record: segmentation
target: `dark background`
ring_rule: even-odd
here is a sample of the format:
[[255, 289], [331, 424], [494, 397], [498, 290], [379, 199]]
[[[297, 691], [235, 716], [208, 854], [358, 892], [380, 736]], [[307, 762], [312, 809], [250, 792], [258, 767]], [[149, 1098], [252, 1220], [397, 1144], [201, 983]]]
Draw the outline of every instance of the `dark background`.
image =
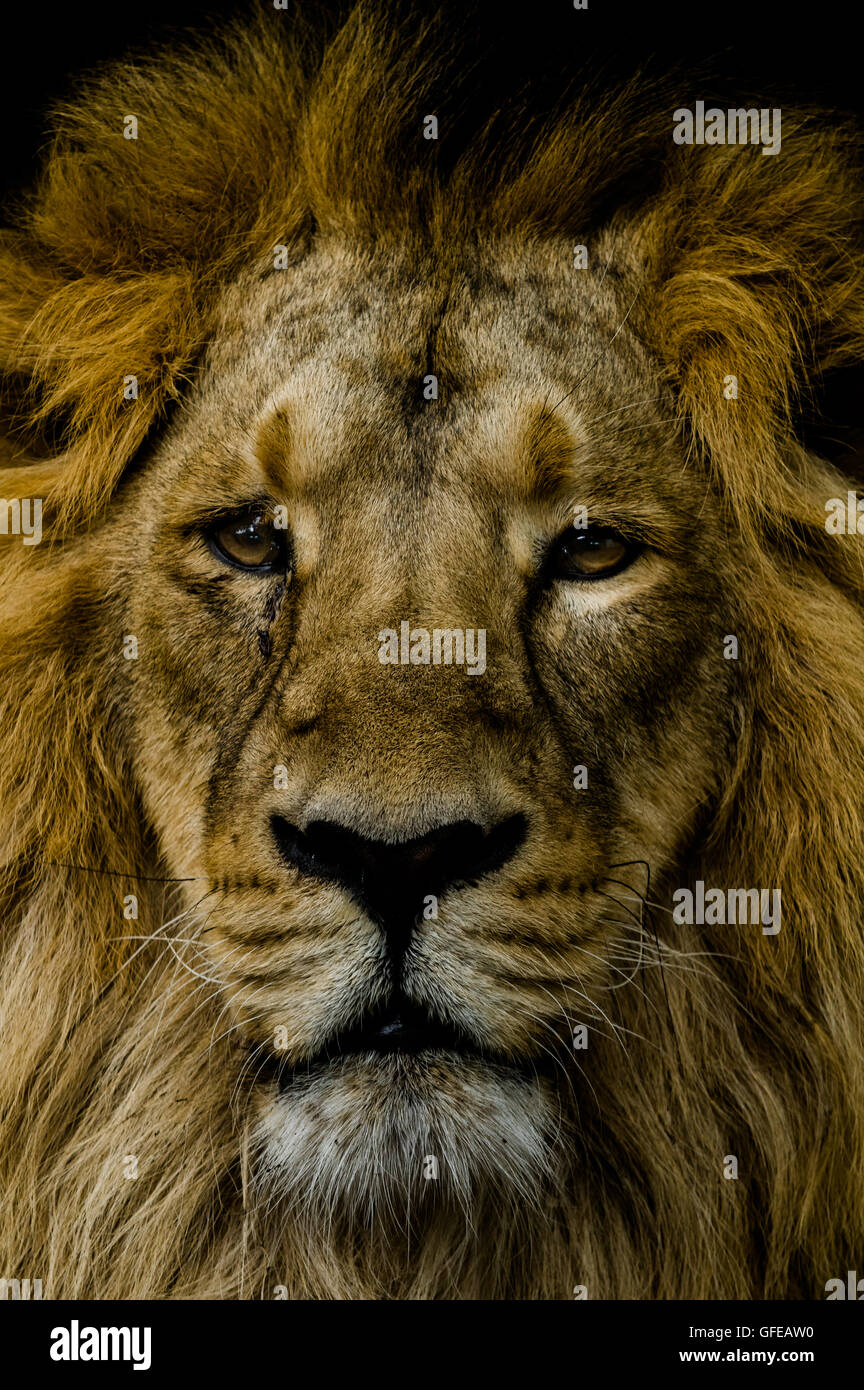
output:
[[[588, 11], [574, 11], [571, 0], [462, 0], [462, 4], [424, 4], [416, 3], [421, 15], [442, 10], [446, 21], [466, 25], [479, 52], [485, 54], [482, 101], [500, 100], [529, 80], [552, 93], [581, 70], [615, 79], [646, 63], [650, 70], [678, 69], [682, 103], [761, 96], [785, 107], [807, 101], [864, 114], [857, 9], [846, 0], [820, 0], [797, 9], [778, 0], [704, 0], [588, 0]], [[45, 134], [45, 111], [51, 101], [66, 94], [74, 74], [189, 28], [207, 27], [248, 8], [246, 4], [147, 1], [129, 4], [87, 0], [51, 5], [18, 2], [5, 7], [0, 24], [0, 113], [3, 135], [0, 192], [9, 193], [30, 181]], [[340, 9], [334, 0], [297, 0], [304, 14]]]

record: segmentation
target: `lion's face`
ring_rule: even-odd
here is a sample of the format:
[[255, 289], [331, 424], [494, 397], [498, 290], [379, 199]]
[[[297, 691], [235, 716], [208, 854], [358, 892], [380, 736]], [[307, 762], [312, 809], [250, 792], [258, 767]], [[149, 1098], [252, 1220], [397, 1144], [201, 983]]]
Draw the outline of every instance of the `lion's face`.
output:
[[[146, 468], [120, 495], [113, 559], [129, 597], [125, 628], [140, 644], [131, 668], [130, 739], [141, 788], [171, 873], [184, 880], [187, 914], [177, 935], [199, 943], [187, 958], [225, 996], [224, 1026], [248, 1041], [261, 1166], [282, 1188], [371, 1197], [380, 1189], [424, 1188], [424, 1156], [439, 1160], [438, 1192], [466, 1193], [485, 1176], [519, 1185], [555, 1163], [555, 1136], [579, 1070], [565, 1061], [577, 1025], [607, 1029], [605, 999], [635, 971], [641, 950], [637, 894], [680, 854], [716, 784], [726, 745], [729, 701], [722, 638], [730, 629], [733, 589], [712, 500], [676, 444], [669, 397], [625, 319], [630, 298], [596, 255], [592, 271], [575, 271], [568, 245], [536, 246], [529, 260], [500, 243], [445, 276], [409, 250], [381, 259], [325, 244], [297, 265], [249, 280], [228, 293], [199, 381]], [[434, 630], [466, 633], [466, 660], [446, 664]], [[585, 507], [589, 529], [570, 529]]]

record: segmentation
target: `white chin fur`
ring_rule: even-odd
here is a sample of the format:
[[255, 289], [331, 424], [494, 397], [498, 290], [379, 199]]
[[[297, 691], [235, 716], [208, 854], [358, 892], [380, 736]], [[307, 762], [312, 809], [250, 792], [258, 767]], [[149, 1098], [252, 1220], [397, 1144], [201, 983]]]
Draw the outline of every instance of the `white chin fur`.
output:
[[258, 1184], [296, 1208], [316, 1209], [321, 1216], [369, 1219], [387, 1213], [398, 1221], [429, 1202], [461, 1207], [468, 1215], [480, 1192], [533, 1204], [543, 1181], [551, 1172], [559, 1107], [548, 1085], [531, 1072], [440, 1054], [433, 1057], [378, 1056], [368, 1055], [339, 1060], [294, 1077], [282, 1093], [274, 1091], [262, 1104], [255, 1132], [255, 1170]]

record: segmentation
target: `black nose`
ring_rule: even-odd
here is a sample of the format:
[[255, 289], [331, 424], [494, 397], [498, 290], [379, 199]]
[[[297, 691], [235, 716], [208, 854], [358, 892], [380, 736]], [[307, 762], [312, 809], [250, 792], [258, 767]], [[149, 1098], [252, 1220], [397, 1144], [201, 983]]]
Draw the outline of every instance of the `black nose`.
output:
[[525, 839], [526, 820], [520, 813], [498, 823], [488, 832], [474, 822], [460, 821], [442, 826], [421, 837], [400, 842], [378, 841], [366, 838], [340, 824], [328, 821], [311, 822], [304, 832], [277, 815], [272, 817], [272, 827], [282, 857], [303, 874], [341, 884], [383, 929], [393, 950], [403, 953], [428, 896], [438, 897], [457, 884], [472, 884], [506, 864]]

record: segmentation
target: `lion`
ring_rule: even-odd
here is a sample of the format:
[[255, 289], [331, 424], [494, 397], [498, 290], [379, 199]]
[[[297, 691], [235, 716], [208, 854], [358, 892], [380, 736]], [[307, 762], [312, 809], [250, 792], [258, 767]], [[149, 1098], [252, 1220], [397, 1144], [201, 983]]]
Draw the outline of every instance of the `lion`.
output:
[[59, 111], [40, 182], [9, 214], [2, 244], [3, 556], [2, 617], [2, 1274], [40, 1279], [52, 1299], [815, 1299], [859, 1260], [864, 1234], [864, 572], [858, 527], [825, 529], [826, 508], [858, 485], [857, 458], [815, 446], [809, 428], [828, 381], [860, 364], [863, 328], [860, 150], [853, 127], [818, 112], [783, 110], [782, 149], [673, 141], [673, 98], [651, 83], [574, 96], [551, 114], [487, 113], [454, 149], [437, 95], [459, 87], [459, 51], [432, 24], [398, 23], [361, 4], [328, 33], [304, 33], [274, 8], [89, 78]]

